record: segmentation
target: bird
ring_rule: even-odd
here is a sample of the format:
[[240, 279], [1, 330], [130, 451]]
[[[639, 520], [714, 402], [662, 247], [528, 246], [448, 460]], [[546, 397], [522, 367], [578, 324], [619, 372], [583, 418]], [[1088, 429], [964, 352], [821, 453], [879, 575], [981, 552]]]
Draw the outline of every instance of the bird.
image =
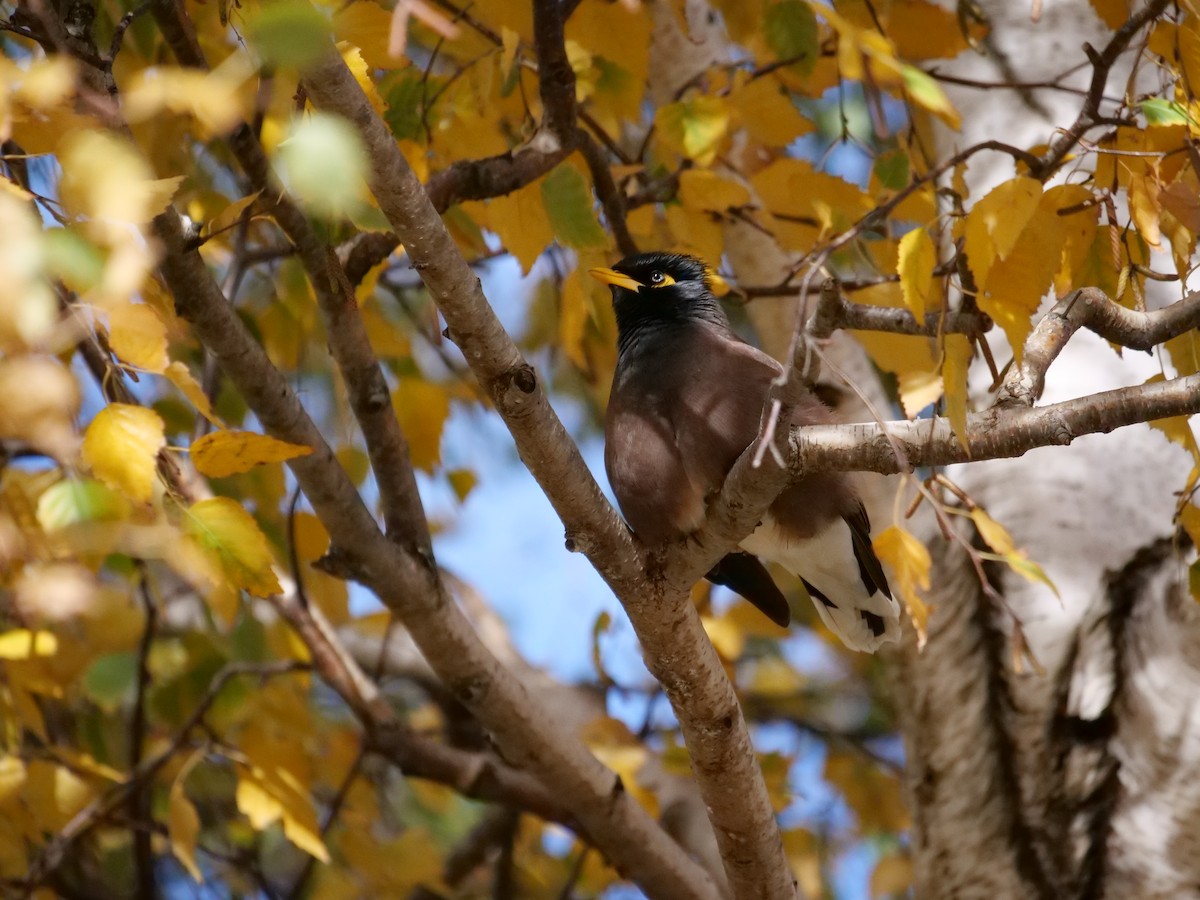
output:
[[[703, 526], [708, 498], [718, 492], [735, 461], [757, 437], [771, 385], [783, 372], [782, 364], [736, 335], [714, 290], [714, 273], [698, 258], [681, 253], [653, 252], [630, 255], [609, 268], [590, 268], [589, 275], [610, 287], [617, 326], [617, 359], [605, 421], [605, 469], [624, 519], [643, 542], [653, 547], [681, 538]], [[776, 563], [802, 580], [823, 622], [849, 648], [870, 653], [899, 637], [899, 609], [871, 543], [869, 518], [847, 474], [817, 473], [801, 477], [778, 496], [752, 534], [714, 566], [705, 577], [742, 595], [779, 626], [788, 627], [791, 607], [761, 560]], [[793, 411], [786, 426], [831, 423], [831, 410], [796, 378], [788, 378], [785, 399]]]

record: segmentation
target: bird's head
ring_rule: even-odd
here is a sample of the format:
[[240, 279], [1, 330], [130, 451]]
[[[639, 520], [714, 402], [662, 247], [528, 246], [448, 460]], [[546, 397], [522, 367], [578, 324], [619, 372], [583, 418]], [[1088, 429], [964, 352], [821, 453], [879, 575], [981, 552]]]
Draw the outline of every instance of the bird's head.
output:
[[626, 343], [636, 331], [657, 325], [698, 320], [705, 320], [725, 324], [727, 320], [717, 298], [717, 291], [723, 292], [724, 282], [700, 260], [690, 255], [664, 252], [649, 252], [626, 257], [611, 268], [592, 268], [588, 274], [611, 287], [621, 342]]

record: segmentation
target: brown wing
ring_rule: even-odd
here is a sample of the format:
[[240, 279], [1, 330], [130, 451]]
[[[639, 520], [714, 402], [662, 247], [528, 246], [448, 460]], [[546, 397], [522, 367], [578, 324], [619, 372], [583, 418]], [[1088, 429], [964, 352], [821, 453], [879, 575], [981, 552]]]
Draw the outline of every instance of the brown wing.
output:
[[702, 326], [691, 343], [690, 352], [679, 360], [672, 375], [674, 382], [671, 388], [678, 401], [671, 406], [671, 419], [682, 464], [693, 482], [703, 486], [706, 495], [720, 488], [733, 463], [758, 434], [762, 412], [771, 381], [781, 369], [773, 359], [727, 332]]
[[610, 401], [605, 428], [605, 466], [609, 481], [624, 517], [642, 540], [649, 544], [657, 544], [683, 535], [699, 526], [704, 516], [704, 490], [691, 481], [680, 459], [671, 424], [652, 397], [615, 389]]

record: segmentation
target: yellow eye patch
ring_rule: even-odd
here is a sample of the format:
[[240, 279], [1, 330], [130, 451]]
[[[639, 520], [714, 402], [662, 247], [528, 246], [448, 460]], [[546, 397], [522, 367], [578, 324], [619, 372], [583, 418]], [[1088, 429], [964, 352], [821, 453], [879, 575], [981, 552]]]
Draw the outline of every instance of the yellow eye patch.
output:
[[651, 282], [650, 286], [654, 288], [662, 288], [676, 284], [675, 278], [665, 273], [655, 272], [651, 277]]

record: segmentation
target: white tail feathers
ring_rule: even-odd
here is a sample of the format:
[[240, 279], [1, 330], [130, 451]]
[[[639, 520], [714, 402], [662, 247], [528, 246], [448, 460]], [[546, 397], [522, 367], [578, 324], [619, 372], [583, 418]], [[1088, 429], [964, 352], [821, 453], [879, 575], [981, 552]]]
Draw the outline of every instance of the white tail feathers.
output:
[[863, 583], [849, 525], [839, 518], [811, 539], [790, 539], [783, 535], [772, 518], [768, 517], [740, 546], [748, 552], [782, 566], [805, 581], [817, 610], [825, 624], [851, 649], [873, 653], [884, 643], [899, 641], [899, 604], [879, 590], [872, 595]]

